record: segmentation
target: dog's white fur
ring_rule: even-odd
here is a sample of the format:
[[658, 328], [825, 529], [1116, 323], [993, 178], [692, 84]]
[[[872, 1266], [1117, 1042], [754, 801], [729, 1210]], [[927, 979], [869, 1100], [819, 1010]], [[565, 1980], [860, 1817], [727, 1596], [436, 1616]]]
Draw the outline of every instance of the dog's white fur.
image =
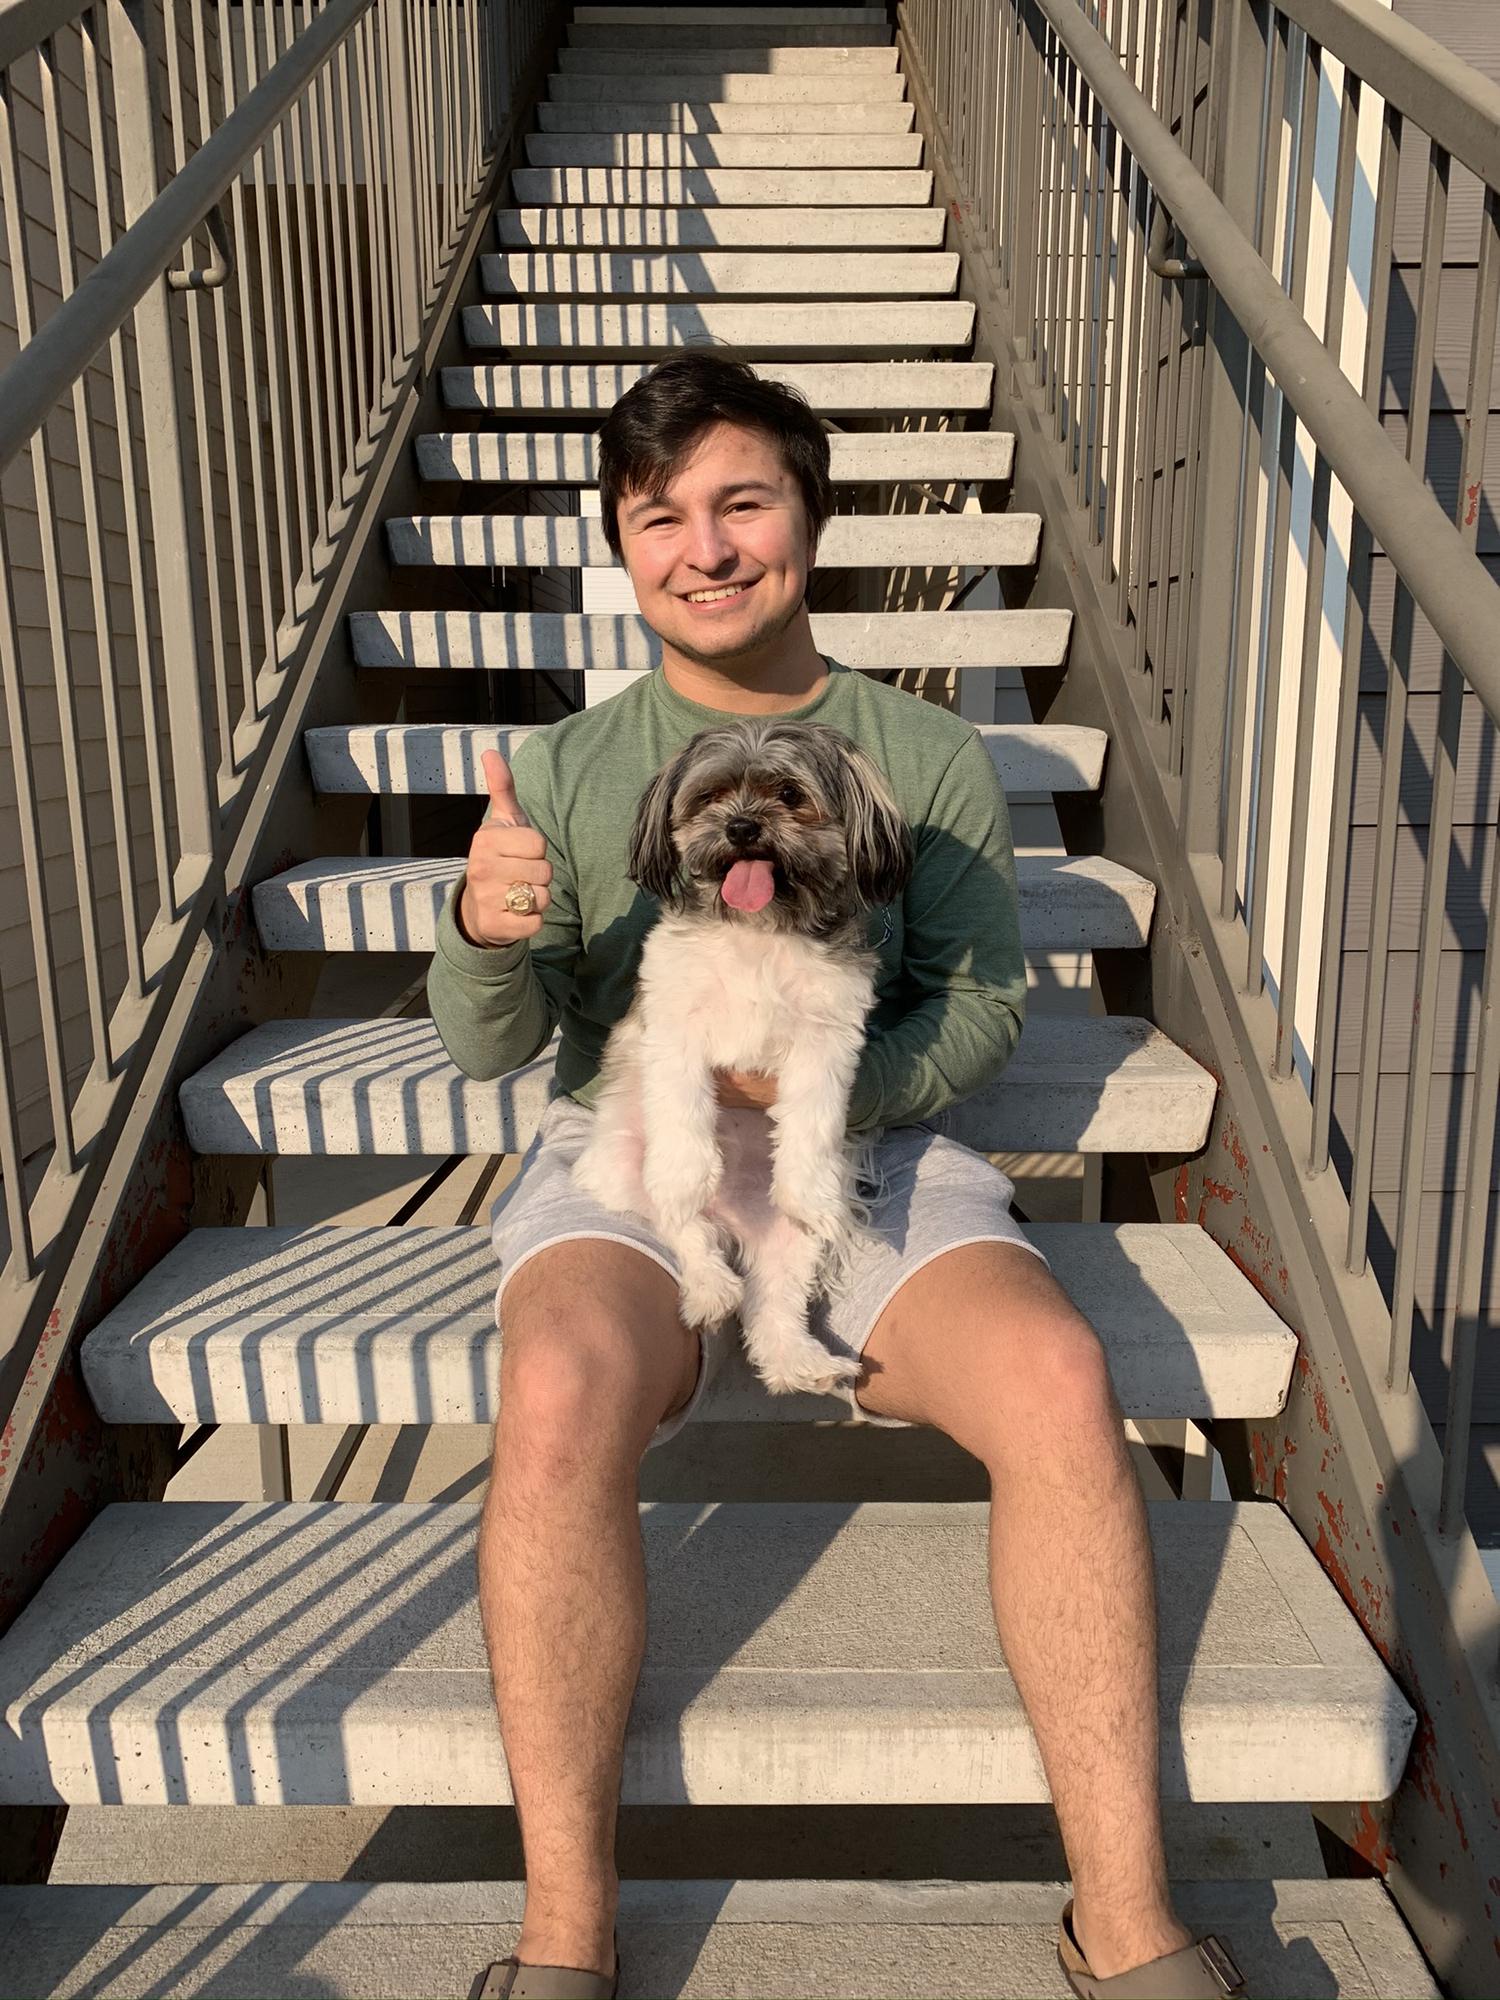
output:
[[[772, 1391], [832, 1391], [860, 1375], [859, 1358], [833, 1352], [808, 1329], [808, 1307], [818, 1290], [841, 1292], [870, 1210], [858, 1191], [875, 1177], [875, 1141], [847, 1134], [848, 1103], [875, 998], [878, 954], [865, 943], [865, 912], [902, 893], [911, 867], [910, 837], [881, 771], [845, 735], [821, 725], [748, 719], [698, 734], [652, 781], [639, 806], [630, 849], [630, 876], [662, 901], [663, 913], [646, 937], [632, 1006], [611, 1032], [602, 1059], [594, 1129], [574, 1169], [574, 1183], [612, 1212], [644, 1215], [679, 1261], [681, 1315], [689, 1326], [713, 1326], [738, 1310], [749, 1359]], [[721, 894], [727, 870], [744, 854], [775, 859], [777, 885], [769, 906], [730, 909]], [[769, 1111], [719, 1106], [715, 1070], [774, 1075], [777, 1097]]]
[[[846, 1281], [848, 1256], [868, 1218], [857, 1184], [872, 1177], [872, 1146], [845, 1136], [847, 1106], [874, 992], [876, 954], [837, 954], [817, 940], [726, 925], [711, 929], [686, 916], [664, 915], [645, 940], [635, 1002], [610, 1035], [593, 1133], [573, 1172], [577, 1184], [609, 1209], [646, 1214], [680, 1262], [680, 1312], [687, 1325], [713, 1325], [738, 1310], [749, 1359], [772, 1391], [830, 1391], [860, 1374], [858, 1358], [836, 1355], [807, 1329], [807, 1306], [819, 1286], [833, 1290]], [[769, 1112], [719, 1107], [713, 1071], [718, 1068], [775, 1075], [778, 1099]], [[738, 1251], [740, 1271], [725, 1253]]]

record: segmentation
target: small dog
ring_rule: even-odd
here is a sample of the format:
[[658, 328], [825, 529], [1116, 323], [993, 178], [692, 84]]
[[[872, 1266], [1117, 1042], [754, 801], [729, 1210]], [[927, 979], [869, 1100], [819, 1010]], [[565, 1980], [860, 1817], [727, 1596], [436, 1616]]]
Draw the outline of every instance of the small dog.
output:
[[[819, 1285], [837, 1291], [847, 1280], [848, 1256], [869, 1216], [857, 1188], [872, 1179], [873, 1148], [846, 1135], [846, 1108], [875, 995], [876, 952], [865, 945], [865, 913], [899, 898], [912, 873], [912, 837], [877, 766], [839, 730], [771, 717], [702, 730], [652, 781], [641, 799], [629, 844], [628, 877], [664, 906], [643, 947], [636, 995], [604, 1049], [595, 1127], [574, 1169], [575, 1183], [613, 1212], [636, 1212], [650, 1221], [680, 1261], [680, 1313], [688, 1326], [713, 1326], [738, 1309], [750, 1361], [769, 1390], [829, 1392], [860, 1374], [858, 1358], [836, 1355], [807, 1329], [807, 1307]], [[775, 1076], [778, 1096], [769, 1112], [719, 1107], [713, 1071], [721, 1068]]]

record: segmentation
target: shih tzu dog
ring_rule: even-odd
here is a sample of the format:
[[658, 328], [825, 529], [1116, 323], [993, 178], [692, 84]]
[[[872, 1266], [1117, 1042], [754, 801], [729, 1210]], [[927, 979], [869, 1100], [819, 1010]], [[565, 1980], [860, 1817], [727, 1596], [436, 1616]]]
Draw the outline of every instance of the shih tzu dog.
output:
[[[595, 1126], [574, 1170], [575, 1183], [612, 1211], [644, 1215], [679, 1259], [681, 1315], [688, 1326], [713, 1326], [738, 1309], [749, 1359], [769, 1390], [829, 1392], [860, 1374], [859, 1359], [835, 1354], [808, 1330], [807, 1309], [819, 1286], [836, 1292], [847, 1280], [848, 1256], [869, 1216], [858, 1187], [871, 1179], [872, 1147], [845, 1134], [846, 1108], [875, 995], [877, 953], [866, 945], [866, 912], [898, 899], [912, 872], [912, 839], [878, 767], [842, 733], [825, 725], [778, 721], [773, 716], [704, 729], [658, 773], [642, 796], [629, 844], [628, 876], [663, 906], [643, 948], [635, 997], [604, 1049]], [[718, 1106], [715, 1069], [774, 1075], [777, 1100], [768, 1112]]]

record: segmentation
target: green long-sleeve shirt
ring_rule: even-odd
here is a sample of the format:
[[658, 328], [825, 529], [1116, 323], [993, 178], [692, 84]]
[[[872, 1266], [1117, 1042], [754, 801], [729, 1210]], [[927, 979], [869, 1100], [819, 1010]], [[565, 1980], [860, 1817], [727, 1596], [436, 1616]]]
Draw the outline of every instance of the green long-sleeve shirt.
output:
[[[915, 839], [915, 867], [900, 906], [870, 913], [868, 939], [879, 951], [876, 1000], [850, 1103], [850, 1131], [928, 1120], [996, 1078], [1014, 1049], [1024, 1018], [1026, 975], [1019, 928], [1012, 839], [1005, 797], [988, 750], [973, 726], [953, 713], [828, 661], [829, 680], [815, 698], [776, 719], [816, 720], [846, 732], [884, 772]], [[627, 879], [624, 862], [637, 803], [650, 777], [700, 730], [726, 720], [726, 713], [683, 698], [657, 669], [606, 702], [533, 732], [511, 759], [517, 799], [544, 837], [553, 873], [543, 927], [531, 940], [500, 947], [476, 947], [459, 932], [454, 915], [462, 877], [440, 915], [427, 987], [432, 1015], [447, 1053], [464, 1073], [479, 1080], [500, 1077], [534, 1059], [561, 1023], [555, 1088], [589, 1105], [598, 1093], [598, 1064], [610, 1030], [631, 1005], [643, 939], [659, 913], [656, 903]]]

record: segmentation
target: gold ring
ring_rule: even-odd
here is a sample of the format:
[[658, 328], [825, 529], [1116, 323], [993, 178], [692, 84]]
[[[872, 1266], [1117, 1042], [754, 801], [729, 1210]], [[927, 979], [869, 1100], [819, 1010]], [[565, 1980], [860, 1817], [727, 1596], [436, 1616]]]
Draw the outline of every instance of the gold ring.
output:
[[505, 904], [507, 909], [516, 914], [534, 914], [537, 908], [535, 889], [529, 882], [516, 882], [506, 891]]

